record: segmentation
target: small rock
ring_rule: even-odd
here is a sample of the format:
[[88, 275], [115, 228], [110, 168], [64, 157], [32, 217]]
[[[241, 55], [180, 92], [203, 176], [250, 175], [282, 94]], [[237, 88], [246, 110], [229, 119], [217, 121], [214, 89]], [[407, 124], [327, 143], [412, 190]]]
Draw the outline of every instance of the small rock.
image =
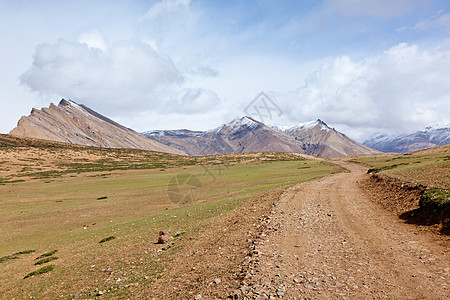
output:
[[216, 278], [213, 282], [216, 284], [220, 284], [221, 283], [221, 279], [220, 278]]
[[202, 298], [201, 294], [199, 294], [195, 296], [195, 300], [199, 300], [202, 299]]
[[159, 234], [157, 243], [159, 244], [163, 244], [167, 243], [169, 239], [169, 235], [167, 235], [164, 231], [160, 231]]

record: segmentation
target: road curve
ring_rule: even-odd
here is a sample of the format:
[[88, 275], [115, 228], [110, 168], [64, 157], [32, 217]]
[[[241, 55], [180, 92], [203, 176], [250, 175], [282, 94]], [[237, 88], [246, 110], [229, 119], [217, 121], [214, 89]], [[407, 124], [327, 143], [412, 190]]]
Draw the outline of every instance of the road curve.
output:
[[411, 230], [411, 225], [404, 224], [395, 216], [385, 211], [371, 201], [357, 183], [364, 178], [366, 169], [356, 164], [341, 161], [337, 163], [348, 169], [349, 173], [336, 174], [313, 181], [296, 185], [285, 192], [267, 220], [268, 227], [257, 244], [256, 251], [249, 264], [249, 270], [244, 280], [243, 292], [246, 298], [257, 297], [261, 298], [282, 297], [286, 299], [420, 299], [450, 299], [450, 258], [448, 249], [437, 244], [428, 235], [418, 234]]

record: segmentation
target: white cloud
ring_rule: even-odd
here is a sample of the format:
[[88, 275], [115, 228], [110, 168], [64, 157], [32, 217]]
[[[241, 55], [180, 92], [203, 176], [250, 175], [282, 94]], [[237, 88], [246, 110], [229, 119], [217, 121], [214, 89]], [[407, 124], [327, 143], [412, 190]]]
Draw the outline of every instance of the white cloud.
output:
[[220, 101], [219, 97], [214, 92], [207, 90], [199, 88], [195, 89], [190, 88], [186, 88], [179, 91], [174, 92], [170, 97], [172, 98], [168, 101], [168, 105], [165, 106], [165, 113], [169, 114], [176, 113], [186, 114], [186, 115], [198, 113], [200, 112], [214, 110], [215, 106], [219, 105]]
[[205, 66], [204, 65], [197, 67], [188, 71], [188, 74], [192, 76], [209, 77], [215, 77], [219, 76], [220, 72], [220, 71], [209, 66]]
[[36, 49], [32, 66], [21, 76], [21, 81], [32, 90], [44, 94], [68, 97], [89, 103], [97, 103], [108, 104], [108, 108], [122, 109], [131, 105], [142, 108], [147, 102], [157, 102], [156, 92], [172, 84], [176, 84], [182, 81], [180, 73], [170, 59], [163, 57], [149, 46], [140, 43], [122, 42], [112, 45], [108, 51], [104, 52], [96, 48], [91, 48], [84, 44], [67, 42], [61, 39], [55, 45], [45, 44], [39, 45]]
[[212, 110], [220, 100], [215, 93], [204, 89], [196, 88], [192, 89], [184, 86], [184, 79], [181, 73], [170, 59], [163, 56], [147, 44], [126, 42], [115, 43], [103, 51], [97, 48], [88, 47], [86, 43], [72, 43], [60, 39], [55, 45], [45, 44], [39, 45], [36, 49], [32, 66], [21, 76], [21, 81], [32, 90], [46, 96], [70, 98], [98, 109], [103, 113], [115, 115], [121, 114], [130, 116], [139, 111], [158, 111], [162, 113], [182, 112], [189, 114]]
[[163, 0], [161, 1], [156, 3], [149, 9], [141, 20], [149, 19], [153, 19], [158, 17], [166, 13], [188, 9], [190, 5], [191, 1], [192, 0]]
[[360, 128], [350, 133], [356, 138], [363, 138], [375, 131], [408, 131], [420, 129], [431, 123], [437, 122], [444, 123], [449, 122], [450, 112], [450, 50], [441, 48], [431, 51], [422, 50], [417, 46], [402, 43], [376, 56], [366, 58], [360, 61], [353, 61], [348, 57], [344, 56], [336, 58], [324, 64], [315, 72], [309, 75], [305, 81], [304, 85], [295, 91], [281, 97], [282, 104], [292, 120], [302, 121], [320, 118], [329, 123], [339, 125], [346, 128]]
[[91, 30], [81, 32], [78, 37], [78, 42], [83, 44], [83, 43], [87, 45], [88, 47], [100, 49], [100, 50], [105, 51], [106, 49], [106, 43], [102, 35], [95, 29], [91, 29]]
[[441, 11], [434, 16], [428, 19], [421, 21], [414, 26], [413, 29], [423, 30], [428, 31], [443, 28], [448, 32], [450, 32], [450, 15], [449, 13], [445, 13]]

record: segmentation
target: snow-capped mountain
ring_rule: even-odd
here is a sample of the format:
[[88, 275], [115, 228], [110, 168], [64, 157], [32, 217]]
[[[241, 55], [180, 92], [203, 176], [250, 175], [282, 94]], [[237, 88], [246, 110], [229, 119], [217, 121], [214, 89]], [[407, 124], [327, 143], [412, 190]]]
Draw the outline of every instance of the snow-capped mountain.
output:
[[331, 128], [320, 120], [295, 125], [290, 127], [284, 126], [268, 126], [248, 116], [244, 116], [233, 120], [214, 129], [202, 132], [183, 130], [162, 130], [145, 132], [144, 135], [151, 139], [183, 151], [190, 155], [206, 155], [259, 152], [281, 152], [300, 153], [326, 157], [334, 157], [350, 155], [372, 154], [379, 152], [360, 144]]
[[268, 126], [249, 117], [242, 117], [235, 119], [229, 123], [220, 126], [214, 129], [202, 132], [197, 132], [185, 130], [177, 131], [158, 131], [159, 135], [151, 134], [145, 131], [144, 135], [151, 139], [170, 146], [184, 151], [189, 155], [197, 156], [200, 155], [210, 155], [236, 153], [263, 152], [297, 152], [297, 145], [294, 139], [286, 137], [283, 133]]
[[184, 137], [191, 136], [199, 136], [203, 134], [205, 132], [201, 131], [193, 131], [185, 129], [182, 129], [178, 130], [155, 130], [151, 131], [143, 132], [144, 135], [148, 137], [151, 136], [180, 136]]
[[302, 150], [307, 154], [311, 154], [326, 157], [334, 157], [354, 155], [375, 154], [379, 152], [361, 144], [351, 139], [344, 134], [339, 132], [333, 128], [330, 128], [326, 123], [319, 119], [315, 121], [305, 123], [301, 123], [284, 130], [285, 133], [292, 137], [301, 144]]
[[423, 130], [408, 134], [391, 135], [379, 134], [373, 136], [364, 142], [363, 144], [374, 149], [384, 152], [407, 153], [414, 151], [450, 144], [450, 127], [448, 126], [444, 127], [430, 126]]

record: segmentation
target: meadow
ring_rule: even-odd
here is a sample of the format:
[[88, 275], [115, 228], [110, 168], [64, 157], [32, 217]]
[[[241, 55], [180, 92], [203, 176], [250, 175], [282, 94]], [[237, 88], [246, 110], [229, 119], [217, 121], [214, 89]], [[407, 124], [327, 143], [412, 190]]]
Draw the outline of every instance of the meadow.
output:
[[415, 153], [400, 155], [384, 155], [363, 157], [352, 160], [364, 164], [370, 167], [369, 173], [378, 173], [387, 175], [399, 179], [432, 187], [450, 189], [450, 151], [438, 151], [448, 149], [440, 147], [433, 151], [419, 151]]
[[[193, 158], [134, 150], [111, 150], [79, 147], [57, 148], [35, 147], [5, 147], [0, 150], [2, 163], [0, 172], [3, 182], [0, 186], [0, 292], [4, 298], [77, 298], [82, 299], [97, 296], [116, 298], [148, 294], [184, 297], [209, 286], [207, 280], [219, 275], [226, 284], [223, 289], [230, 289], [239, 282], [236, 269], [242, 262], [249, 239], [258, 229], [251, 225], [274, 204], [282, 190], [298, 183], [343, 170], [325, 161], [309, 160], [290, 154], [266, 153]], [[170, 244], [162, 245], [154, 244], [161, 229], [171, 234]], [[168, 291], [162, 284], [168, 282], [179, 288]], [[38, 256], [45, 261], [35, 266]], [[211, 295], [224, 292], [211, 291]]]

